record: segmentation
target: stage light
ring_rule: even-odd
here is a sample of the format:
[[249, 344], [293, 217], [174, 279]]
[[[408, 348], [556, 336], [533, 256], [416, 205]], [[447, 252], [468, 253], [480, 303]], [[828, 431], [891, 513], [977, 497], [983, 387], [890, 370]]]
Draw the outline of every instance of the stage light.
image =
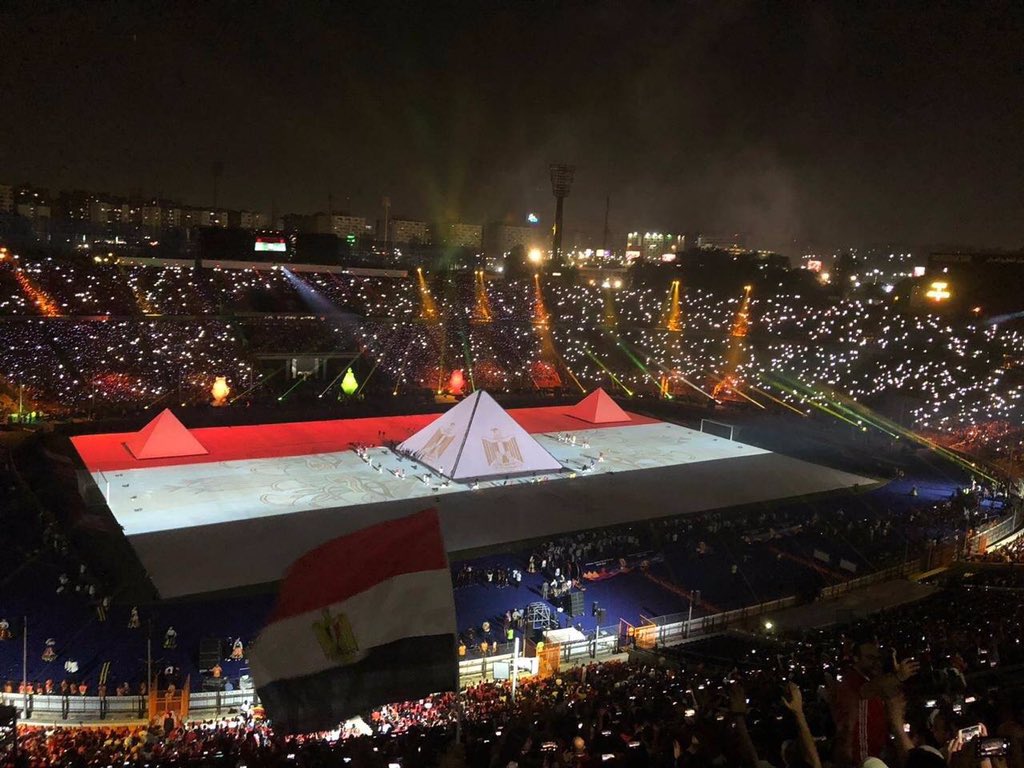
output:
[[350, 397], [356, 393], [358, 389], [358, 383], [350, 366], [346, 371], [341, 384], [342, 391], [345, 395]]
[[465, 381], [463, 371], [460, 369], [456, 369], [452, 371], [449, 381], [448, 388], [449, 393], [457, 396], [462, 394], [465, 385]]
[[535, 264], [539, 264], [543, 259], [543, 255], [542, 251], [538, 248], [533, 248], [529, 250], [527, 257], [530, 262]]
[[211, 388], [211, 394], [213, 398], [213, 406], [221, 406], [226, 404], [226, 400], [229, 395], [231, 390], [224, 376], [217, 376]]

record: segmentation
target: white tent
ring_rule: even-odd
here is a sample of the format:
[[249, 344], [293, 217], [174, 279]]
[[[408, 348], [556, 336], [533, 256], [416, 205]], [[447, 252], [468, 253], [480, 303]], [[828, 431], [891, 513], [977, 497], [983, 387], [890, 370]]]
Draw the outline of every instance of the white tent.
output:
[[458, 481], [466, 481], [535, 473], [555, 472], [562, 469], [561, 464], [549, 453], [483, 390], [478, 390], [398, 446], [398, 450], [409, 455], [443, 475]]

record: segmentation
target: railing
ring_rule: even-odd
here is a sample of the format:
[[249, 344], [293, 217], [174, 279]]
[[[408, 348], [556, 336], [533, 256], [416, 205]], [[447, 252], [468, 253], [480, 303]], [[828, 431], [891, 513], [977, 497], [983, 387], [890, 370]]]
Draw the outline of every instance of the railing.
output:
[[[649, 648], [679, 644], [689, 639], [706, 636], [797, 604], [797, 598], [790, 596], [734, 610], [701, 616], [688, 620], [681, 614], [644, 619], [640, 626], [600, 628], [587, 639], [558, 644], [560, 663], [564, 665], [603, 661], [633, 645]], [[148, 716], [148, 696], [111, 697], [44, 695], [29, 696], [15, 693], [0, 693], [0, 704], [18, 707], [21, 720], [82, 722], [101, 720], [145, 720]], [[191, 692], [189, 706], [192, 715], [219, 715], [253, 704], [258, 700], [254, 690]], [[510, 652], [488, 656], [460, 659], [458, 663], [460, 683], [463, 687], [494, 679], [495, 666], [506, 670], [514, 658]], [[822, 598], [832, 598], [861, 587], [910, 574], [919, 568], [914, 560], [823, 589]], [[532, 675], [538, 673], [538, 659], [534, 656], [519, 655], [520, 674]]]
[[25, 721], [31, 720], [80, 722], [98, 720], [146, 720], [148, 716], [148, 697], [139, 696], [103, 697], [92, 696], [32, 695], [1, 693], [0, 704], [16, 707], [19, 711], [19, 719]]
[[832, 598], [860, 588], [891, 579], [906, 576], [918, 570], [920, 564], [916, 561], [909, 561], [874, 572], [861, 577], [826, 587], [821, 590], [820, 597], [827, 599]]
[[1018, 509], [1006, 516], [988, 525], [977, 530], [966, 542], [966, 551], [968, 555], [984, 553], [990, 545], [1000, 542], [1012, 534], [1019, 527], [1021, 514]]
[[[464, 687], [494, 679], [494, 666], [509, 665], [513, 662], [513, 654], [507, 653], [462, 660], [459, 661], [459, 673], [460, 685]], [[520, 674], [533, 675], [537, 673], [538, 663], [536, 657], [526, 657], [520, 654], [519, 659]]]
[[[28, 695], [14, 693], [0, 693], [0, 704], [19, 708], [19, 719], [26, 721], [34, 720], [72, 723], [101, 720], [121, 721], [130, 720], [145, 720], [149, 718], [149, 697], [133, 695], [100, 697], [96, 696]], [[256, 701], [255, 691], [238, 691], [196, 692], [189, 695], [190, 712], [219, 715], [252, 704]]]

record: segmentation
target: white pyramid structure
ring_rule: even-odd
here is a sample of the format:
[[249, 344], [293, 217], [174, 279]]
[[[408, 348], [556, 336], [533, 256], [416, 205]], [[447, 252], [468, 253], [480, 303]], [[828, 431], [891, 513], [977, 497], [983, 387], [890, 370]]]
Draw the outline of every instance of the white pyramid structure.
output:
[[500, 478], [512, 475], [561, 471], [562, 465], [525, 430], [485, 391], [478, 390], [398, 446], [399, 451], [407, 454], [441, 474], [457, 481]]

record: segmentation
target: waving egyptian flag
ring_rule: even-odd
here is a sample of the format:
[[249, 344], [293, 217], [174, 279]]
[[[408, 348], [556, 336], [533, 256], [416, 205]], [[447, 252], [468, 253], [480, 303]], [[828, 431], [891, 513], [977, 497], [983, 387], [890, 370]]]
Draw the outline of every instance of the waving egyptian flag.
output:
[[333, 729], [344, 720], [370, 708], [390, 702], [417, 699], [435, 692], [457, 690], [458, 680], [455, 635], [455, 614], [450, 573], [436, 510], [430, 509], [399, 520], [384, 522], [328, 542], [304, 555], [287, 570], [273, 615], [250, 653], [250, 664], [258, 694], [276, 730], [295, 733]]

